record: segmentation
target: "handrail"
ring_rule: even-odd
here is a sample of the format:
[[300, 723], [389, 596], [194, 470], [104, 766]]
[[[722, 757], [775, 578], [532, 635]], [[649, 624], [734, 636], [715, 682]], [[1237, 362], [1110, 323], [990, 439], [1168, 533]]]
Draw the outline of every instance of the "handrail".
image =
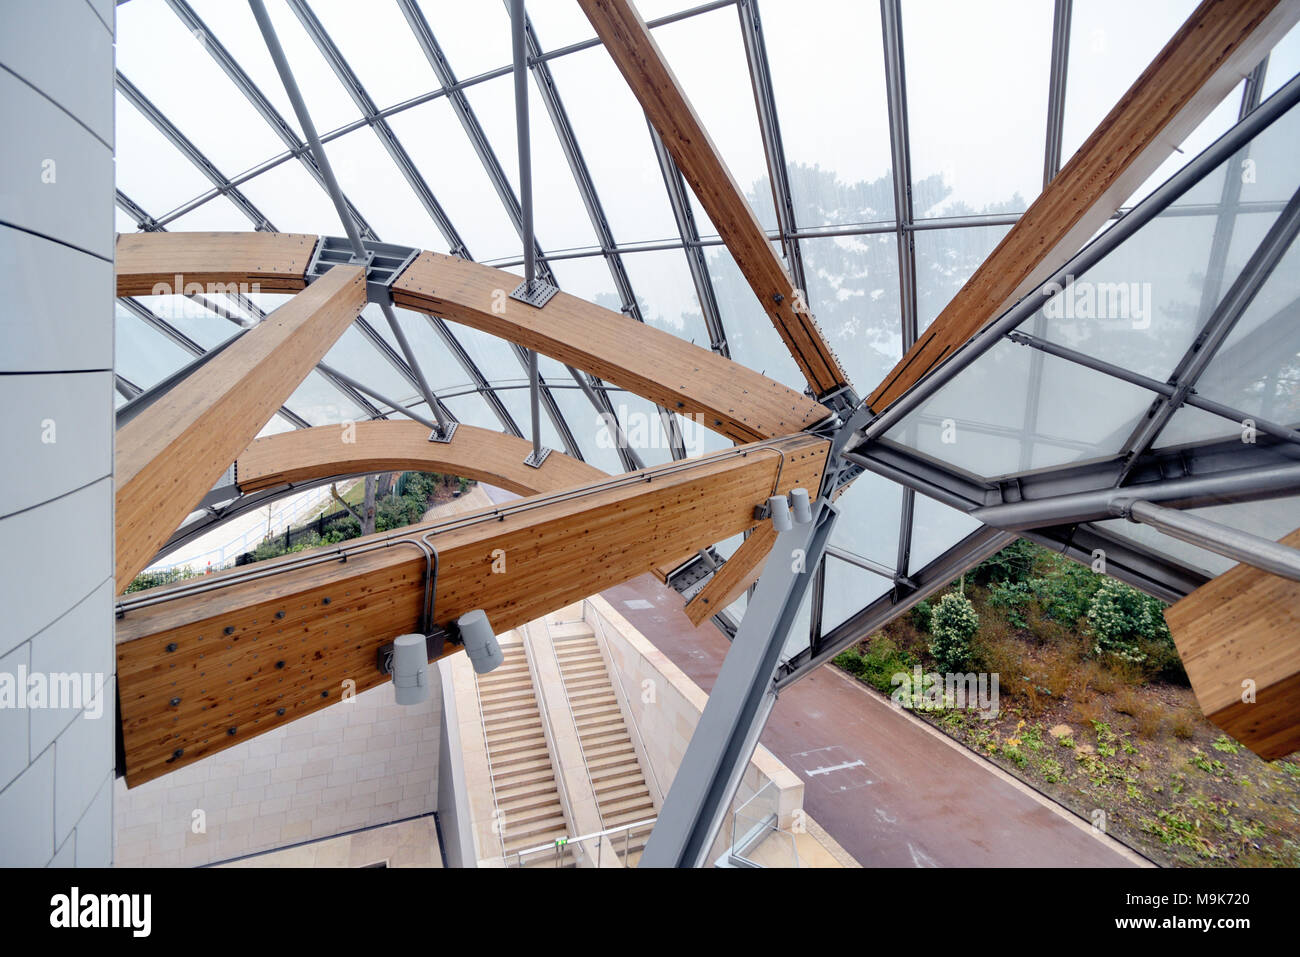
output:
[[[555, 851], [562, 847], [566, 847], [572, 844], [579, 844], [595, 839], [603, 838], [613, 834], [632, 831], [656, 823], [656, 817], [599, 831], [573, 838], [562, 838], [552, 842], [512, 852], [512, 856], [518, 859], [524, 856], [547, 851]], [[626, 855], [623, 863], [626, 868]]]
[[[550, 643], [553, 656], [555, 660], [564, 695], [564, 699], [570, 720], [577, 734], [577, 739], [578, 750], [582, 760], [585, 775], [593, 797], [596, 792], [595, 784], [591, 777], [586, 755], [586, 749], [581, 742], [581, 734], [577, 732], [577, 723], [563, 667], [560, 663], [555, 641], [551, 634], [549, 622], [543, 617], [542, 621], [546, 631], [547, 638]], [[539, 690], [542, 685], [538, 682]]]
[[[654, 793], [658, 794], [661, 802], [664, 795], [656, 775], [637, 722], [633, 720], [629, 720], [624, 723], [629, 725], [639, 747], [640, 753], [646, 756], [643, 770], [648, 771], [654, 787]], [[589, 606], [596, 621], [600, 636], [600, 640], [608, 649], [609, 643], [604, 627], [604, 620], [598, 609], [590, 603], [590, 599], [583, 598], [584, 609]], [[618, 688], [622, 693], [624, 703], [627, 713], [624, 717], [631, 718], [631, 708], [630, 699], [623, 681], [622, 672], [617, 669], [606, 669], [612, 670], [618, 683]]]
[[[562, 812], [567, 811], [566, 818], [572, 823], [571, 817], [573, 802], [560, 770], [556, 765], [555, 730], [551, 723], [548, 700], [543, 683], [536, 669], [536, 664], [532, 651], [532, 637], [528, 627], [532, 622], [519, 626], [523, 649], [530, 677], [532, 688], [536, 697], [544, 735], [547, 741], [548, 755], [552, 765], [553, 776], [560, 799]], [[585, 753], [583, 759], [585, 765]]]

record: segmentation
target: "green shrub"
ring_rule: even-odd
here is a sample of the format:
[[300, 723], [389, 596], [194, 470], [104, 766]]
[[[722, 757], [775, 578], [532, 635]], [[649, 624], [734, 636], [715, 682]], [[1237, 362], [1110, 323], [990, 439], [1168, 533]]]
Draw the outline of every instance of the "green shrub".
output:
[[988, 605], [1006, 609], [1007, 618], [1016, 628], [1027, 628], [1028, 623], [1023, 613], [1036, 598], [1035, 590], [1032, 582], [1018, 581], [1001, 581], [993, 584], [989, 590]]
[[1139, 646], [1140, 643], [1173, 643], [1163, 618], [1161, 602], [1113, 579], [1105, 579], [1093, 595], [1087, 611], [1088, 631], [1094, 640], [1093, 654], [1109, 654], [1126, 661], [1138, 663], [1146, 661], [1147, 656]]
[[1032, 578], [1037, 559], [1044, 549], [1024, 539], [1017, 540], [983, 561], [975, 568], [972, 574], [976, 582], [983, 584], [998, 582], [1020, 583]]
[[920, 631], [928, 634], [930, 630], [930, 623], [932, 612], [932, 604], [927, 600], [922, 600], [915, 605], [908, 613], [910, 622]]
[[126, 593], [137, 592], [162, 585], [174, 583], [195, 577], [200, 573], [194, 572], [190, 565], [154, 572], [144, 572], [137, 576], [125, 589]]
[[972, 657], [971, 639], [979, 629], [979, 617], [970, 601], [957, 592], [947, 592], [934, 607], [931, 618], [931, 632], [933, 639], [928, 647], [942, 672], [963, 672], [968, 670]]
[[1093, 596], [1105, 578], [1080, 563], [1050, 552], [1045, 560], [1046, 574], [1035, 583], [1037, 595], [1044, 612], [1053, 620], [1069, 625], [1074, 625], [1087, 613]]
[[901, 649], [887, 636], [880, 634], [871, 639], [861, 655], [862, 669], [859, 675], [860, 679], [886, 694], [892, 693], [895, 687], [892, 680], [893, 676], [901, 672], [910, 672], [916, 662], [912, 655]]

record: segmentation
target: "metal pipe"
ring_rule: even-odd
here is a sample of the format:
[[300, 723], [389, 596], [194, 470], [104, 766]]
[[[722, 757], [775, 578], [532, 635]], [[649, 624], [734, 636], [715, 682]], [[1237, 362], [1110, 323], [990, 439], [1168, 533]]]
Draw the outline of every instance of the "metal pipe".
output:
[[[320, 172], [325, 186], [353, 249], [355, 259], [368, 268], [366, 252], [354, 218], [351, 214], [317, 131], [262, 0], [249, 0], [249, 4], [277, 70]], [[445, 434], [450, 423], [436, 400], [389, 303], [380, 302], [380, 306], [427, 403], [437, 419], [437, 430]]]
[[[1072, 258], [1038, 289], [1053, 283], [1062, 288], [1084, 274], [1161, 213], [1210, 172], [1235, 154], [1238, 150], [1300, 101], [1300, 76], [1297, 76], [1168, 180], [1132, 211], [1118, 221]], [[883, 435], [909, 413], [929, 399], [949, 381], [979, 358], [1002, 338], [1043, 307], [1044, 297], [1032, 291], [998, 318], [976, 333], [945, 362], [891, 404], [863, 430], [864, 441], [871, 441]]]
[[1165, 507], [1143, 500], [1119, 501], [1112, 504], [1112, 513], [1138, 523], [1149, 525], [1169, 536], [1293, 581], [1300, 581], [1300, 550], [1201, 517]]
[[[527, 79], [527, 62], [525, 50], [525, 13], [524, 0], [509, 0], [512, 32], [513, 70], [521, 212], [522, 220], [521, 236], [524, 249], [525, 283], [525, 295], [531, 294], [536, 278], [536, 243], [534, 235]], [[528, 355], [528, 367], [533, 450], [532, 460], [539, 465], [542, 457], [542, 447], [540, 435], [540, 388], [537, 353], [531, 350]]]
[[376, 391], [371, 387], [335, 369], [323, 362], [319, 362], [317, 367], [327, 374], [338, 379], [378, 401], [390, 407], [395, 411], [403, 413], [414, 420], [432, 429], [439, 428], [433, 421], [409, 409], [401, 403]]
[[1100, 520], [1113, 517], [1113, 503], [1138, 498], [1161, 501], [1181, 508], [1279, 498], [1300, 493], [1300, 462], [1259, 469], [1245, 469], [1208, 476], [1177, 479], [1137, 486], [1115, 487], [1042, 499], [979, 507], [968, 512], [972, 517], [993, 527], [1011, 531]]

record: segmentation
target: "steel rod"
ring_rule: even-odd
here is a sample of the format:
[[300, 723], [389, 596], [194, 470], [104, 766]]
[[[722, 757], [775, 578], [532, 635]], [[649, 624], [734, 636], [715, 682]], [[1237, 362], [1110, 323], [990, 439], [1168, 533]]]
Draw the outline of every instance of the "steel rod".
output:
[[1157, 529], [1169, 536], [1293, 581], [1300, 581], [1300, 550], [1199, 516], [1168, 508], [1143, 500], [1117, 502], [1111, 507], [1114, 514]]
[[[352, 246], [355, 259], [368, 269], [367, 256], [356, 222], [349, 209], [313, 121], [262, 0], [249, 0], [249, 4], [272, 59], [321, 174], [324, 184]], [[437, 420], [437, 429], [445, 435], [450, 423], [436, 400], [390, 305], [381, 301], [380, 306], [426, 401]]]

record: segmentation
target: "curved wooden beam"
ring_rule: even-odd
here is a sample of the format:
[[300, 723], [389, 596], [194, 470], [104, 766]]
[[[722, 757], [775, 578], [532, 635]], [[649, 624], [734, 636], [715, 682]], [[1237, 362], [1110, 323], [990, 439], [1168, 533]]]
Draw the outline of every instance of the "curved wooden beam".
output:
[[[738, 442], [756, 441], [799, 432], [828, 417], [831, 412], [808, 397], [743, 366], [682, 339], [576, 297], [559, 292], [541, 310], [507, 297], [520, 280], [513, 274], [446, 255], [424, 252], [392, 285], [395, 304], [465, 324], [529, 348], [587, 372], [681, 414], [701, 416], [701, 424]], [[259, 283], [262, 291], [301, 289], [315, 237], [262, 233], [157, 233], [122, 234], [117, 243], [117, 287], [119, 295], [149, 294], [158, 282], [212, 284]]]
[[[387, 680], [376, 668], [377, 649], [395, 637], [421, 628], [427, 580], [434, 594], [433, 620], [443, 626], [470, 609], [483, 608], [498, 633], [647, 571], [686, 548], [698, 548], [755, 527], [754, 509], [775, 492], [819, 488], [829, 442], [805, 433], [671, 464], [563, 493], [522, 499], [507, 505], [351, 541], [313, 555], [286, 557], [131, 596], [116, 627], [117, 679], [128, 786], [133, 786], [336, 702], [350, 679], [358, 692]], [[425, 539], [438, 556], [435, 585], [431, 560], [417, 543]]]
[[463, 424], [459, 425], [450, 443], [428, 442], [429, 428], [415, 421], [378, 420], [289, 431], [255, 440], [236, 461], [236, 485], [243, 493], [334, 476], [391, 471], [435, 471], [486, 482], [520, 495], [557, 491], [607, 479], [609, 474], [593, 466], [553, 450], [539, 469], [523, 464], [533, 446], [525, 439]]
[[197, 283], [203, 286], [238, 284], [257, 285], [260, 292], [296, 292], [306, 287], [305, 275], [318, 239], [315, 235], [303, 234], [203, 232], [185, 233], [161, 232], [118, 234], [115, 251], [117, 296], [182, 295], [187, 284]]

